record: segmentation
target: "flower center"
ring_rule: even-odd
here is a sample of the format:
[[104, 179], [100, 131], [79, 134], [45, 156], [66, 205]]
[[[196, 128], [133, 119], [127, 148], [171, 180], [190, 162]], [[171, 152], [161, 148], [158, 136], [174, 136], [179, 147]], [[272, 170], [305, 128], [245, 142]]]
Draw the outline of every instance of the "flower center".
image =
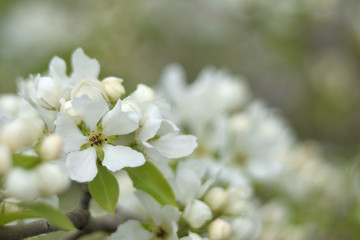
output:
[[100, 146], [104, 143], [108, 141], [108, 140], [104, 135], [103, 137], [102, 133], [98, 133], [93, 135], [88, 139], [90, 142], [91, 147], [96, 146]]

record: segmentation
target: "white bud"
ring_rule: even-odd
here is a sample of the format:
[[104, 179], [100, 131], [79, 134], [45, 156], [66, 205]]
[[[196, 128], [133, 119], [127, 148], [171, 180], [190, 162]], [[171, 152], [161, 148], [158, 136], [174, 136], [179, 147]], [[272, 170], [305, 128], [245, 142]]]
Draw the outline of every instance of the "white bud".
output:
[[227, 191], [222, 188], [218, 187], [214, 187], [208, 191], [204, 198], [204, 200], [210, 207], [213, 211], [217, 211], [221, 210], [226, 204], [228, 199]]
[[59, 136], [55, 134], [51, 134], [51, 135], [45, 137], [40, 147], [40, 155], [43, 161], [48, 161], [57, 159], [62, 155], [63, 147], [63, 142], [60, 136]]
[[244, 199], [239, 199], [238, 201], [234, 201], [228, 202], [223, 211], [223, 213], [227, 214], [228, 215], [241, 215], [255, 211], [254, 210], [254, 206], [248, 201]]
[[209, 236], [210, 240], [225, 240], [229, 238], [231, 234], [231, 227], [229, 223], [219, 218], [215, 220], [209, 225], [208, 232], [209, 230]]
[[116, 102], [121, 96], [125, 94], [125, 89], [123, 85], [122, 84], [123, 80], [119, 78], [113, 77], [108, 77], [102, 80], [103, 87], [111, 103], [112, 102]]
[[138, 84], [137, 87], [137, 89], [130, 95], [138, 101], [142, 102], [155, 100], [156, 98], [155, 92], [149, 87], [143, 84]]
[[43, 129], [43, 125], [38, 118], [30, 119], [24, 119], [18, 118], [11, 121], [4, 125], [1, 132], [0, 137], [0, 141], [4, 143], [10, 147], [14, 151], [20, 150], [25, 146], [29, 145], [37, 141], [41, 134]]
[[212, 218], [212, 214], [211, 210], [207, 204], [199, 200], [194, 200], [193, 202], [188, 205], [185, 209], [183, 216], [183, 217], [192, 227], [196, 228], [200, 228], [204, 223]]
[[53, 78], [47, 77], [40, 77], [35, 79], [34, 89], [35, 91], [35, 97], [36, 97], [39, 104], [43, 107], [49, 109], [53, 108], [57, 108], [60, 106], [59, 99], [61, 98], [63, 90], [61, 83], [57, 80]]
[[231, 224], [231, 228], [234, 236], [236, 236], [236, 239], [255, 239], [256, 237], [259, 233], [260, 226], [259, 223], [256, 223], [252, 220], [247, 218], [239, 217], [240, 218], [236, 218]]
[[251, 119], [247, 114], [241, 113], [239, 114], [237, 114], [232, 117], [231, 116], [230, 125], [234, 132], [246, 132], [250, 130], [253, 124]]
[[6, 194], [12, 197], [14, 197], [20, 200], [25, 201], [29, 201], [33, 200], [37, 197], [39, 193], [38, 186], [38, 182], [36, 174], [32, 171], [28, 171], [21, 168], [13, 168], [7, 176], [5, 183]]
[[42, 164], [36, 169], [36, 173], [38, 180], [39, 187], [40, 191], [43, 196], [49, 196], [51, 195], [60, 193], [64, 191], [69, 187], [70, 181], [66, 173], [57, 165], [53, 163], [45, 163], [43, 164]]
[[96, 101], [103, 99], [107, 101], [108, 101], [108, 98], [103, 88], [102, 83], [98, 80], [94, 78], [87, 78], [78, 83], [74, 88], [71, 93], [71, 100], [73, 100], [84, 95], [87, 95], [91, 100]]
[[10, 170], [12, 163], [12, 159], [11, 152], [8, 146], [4, 145], [5, 144], [0, 144], [0, 176], [3, 175], [4, 175]]

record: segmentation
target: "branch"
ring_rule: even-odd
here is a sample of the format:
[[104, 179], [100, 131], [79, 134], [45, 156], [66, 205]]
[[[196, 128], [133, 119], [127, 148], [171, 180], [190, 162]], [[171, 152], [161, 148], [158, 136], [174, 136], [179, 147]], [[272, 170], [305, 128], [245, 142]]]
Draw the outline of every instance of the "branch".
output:
[[[64, 238], [64, 240], [70, 240], [77, 239], [82, 236], [88, 234], [98, 231], [102, 231], [110, 233], [116, 231], [118, 225], [124, 222], [129, 219], [139, 219], [126, 213], [118, 214], [120, 212], [116, 211], [115, 216], [110, 216], [99, 218], [95, 218], [91, 217], [89, 210], [89, 206], [91, 198], [91, 194], [89, 192], [87, 184], [84, 184], [81, 192], [79, 205], [71, 212], [67, 214], [67, 215], [77, 230], [77, 231]], [[51, 223], [44, 219], [28, 223], [19, 225], [0, 227], [0, 239], [15, 240], [22, 239], [56, 231], [61, 230], [57, 227]]]

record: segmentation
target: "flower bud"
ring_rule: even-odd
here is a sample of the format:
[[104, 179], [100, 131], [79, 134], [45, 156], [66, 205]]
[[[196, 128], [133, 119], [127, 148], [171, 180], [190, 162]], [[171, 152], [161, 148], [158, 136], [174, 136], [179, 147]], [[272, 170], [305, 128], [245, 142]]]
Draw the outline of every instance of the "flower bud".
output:
[[121, 96], [125, 94], [125, 89], [123, 85], [122, 84], [123, 80], [119, 78], [113, 77], [108, 77], [102, 80], [103, 87], [111, 103], [112, 102], [116, 102]]
[[55, 134], [51, 134], [51, 135], [45, 137], [45, 138], [41, 144], [40, 149], [40, 155], [43, 161], [48, 161], [58, 159], [62, 154], [63, 146], [63, 142], [60, 136], [59, 136]]
[[222, 188], [218, 187], [213, 187], [215, 188], [210, 189], [205, 196], [204, 200], [210, 207], [213, 211], [217, 211], [221, 210], [226, 204], [228, 199], [227, 191]]
[[1, 112], [6, 114], [12, 116], [16, 115], [18, 112], [21, 99], [18, 95], [6, 94], [5, 94], [0, 97], [0, 110]]
[[37, 177], [33, 171], [28, 171], [21, 168], [13, 168], [7, 176], [5, 183], [6, 194], [12, 197], [14, 197], [22, 201], [31, 201], [38, 197], [39, 192], [38, 187], [38, 182]]
[[64, 111], [69, 118], [73, 120], [76, 124], [79, 124], [81, 121], [81, 117], [79, 116], [78, 115], [73, 108], [71, 101], [66, 101], [64, 102], [63, 102], [61, 107], [61, 111]]
[[71, 93], [71, 100], [73, 100], [84, 95], [87, 95], [91, 100], [96, 101], [100, 100], [101, 99], [108, 101], [108, 97], [103, 89], [102, 83], [98, 80], [94, 78], [87, 78], [78, 83], [74, 88]]
[[212, 240], [225, 240], [229, 238], [231, 234], [231, 227], [229, 223], [219, 218], [215, 220], [210, 224], [208, 229], [209, 233], [209, 239]]
[[188, 205], [185, 209], [183, 216], [186, 221], [193, 227], [196, 228], [200, 228], [204, 223], [212, 218], [212, 214], [211, 210], [208, 205], [203, 202], [199, 200], [194, 200], [193, 202]]
[[149, 87], [143, 84], [139, 84], [138, 83], [137, 88], [131, 95], [132, 97], [141, 102], [156, 100], [156, 96], [153, 90]]
[[60, 106], [59, 99], [61, 98], [63, 89], [61, 83], [55, 79], [48, 77], [40, 77], [35, 79], [35, 97], [36, 97], [39, 104], [46, 109], [57, 108]]
[[12, 163], [12, 159], [11, 152], [8, 146], [4, 145], [5, 144], [0, 144], [0, 176], [3, 175], [4, 175], [10, 170]]
[[11, 150], [16, 151], [20, 150], [24, 147], [33, 143], [39, 138], [43, 130], [43, 126], [39, 119], [24, 119], [18, 118], [11, 121], [4, 125], [1, 132], [0, 137], [0, 141], [4, 143], [9, 146]]
[[257, 223], [248, 218], [238, 217], [240, 218], [236, 218], [231, 224], [231, 228], [234, 236], [236, 236], [236, 239], [255, 239], [259, 233], [260, 227], [260, 223]]
[[35, 171], [38, 179], [39, 189], [42, 195], [45, 196], [49, 196], [51, 195], [60, 193], [64, 191], [69, 187], [70, 181], [67, 175], [58, 165], [51, 163], [44, 163], [39, 166]]

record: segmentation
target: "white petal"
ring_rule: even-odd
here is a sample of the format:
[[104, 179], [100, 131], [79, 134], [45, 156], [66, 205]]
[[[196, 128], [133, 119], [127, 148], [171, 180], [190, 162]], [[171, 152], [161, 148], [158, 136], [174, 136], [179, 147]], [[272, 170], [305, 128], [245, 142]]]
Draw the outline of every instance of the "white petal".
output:
[[87, 142], [88, 141], [86, 136], [84, 136], [77, 126], [71, 119], [67, 118], [65, 113], [59, 113], [55, 123], [56, 126], [55, 133], [62, 137], [64, 144], [64, 151], [66, 152], [70, 152], [79, 150], [81, 146]]
[[53, 57], [49, 65], [49, 73], [52, 78], [60, 79], [63, 80], [67, 79], [66, 70], [66, 64], [64, 60], [56, 56], [54, 57]]
[[107, 144], [103, 147], [104, 155], [104, 159], [102, 163], [107, 168], [112, 171], [117, 171], [125, 167], [135, 167], [143, 165], [145, 163], [145, 159], [142, 153], [136, 151], [129, 147], [117, 145], [117, 146]]
[[77, 81], [79, 81], [84, 78], [89, 77], [89, 76], [97, 78], [99, 74], [100, 70], [100, 66], [97, 60], [96, 59], [92, 59], [87, 56], [81, 48], [78, 48], [72, 55], [72, 56], [71, 60], [73, 69], [73, 73], [72, 77]]
[[169, 64], [165, 69], [162, 74], [161, 79], [162, 84], [164, 87], [167, 98], [172, 100], [176, 102], [180, 101], [180, 100], [184, 94], [186, 85], [185, 78], [185, 74], [183, 69], [180, 65], [176, 64]]
[[118, 101], [112, 110], [110, 111], [103, 117], [102, 121], [102, 125], [104, 134], [108, 136], [117, 135], [123, 135], [132, 132], [138, 128], [138, 124], [140, 116], [137, 113], [133, 112], [122, 112], [121, 101], [122, 100], [118, 100]]
[[142, 121], [143, 125], [138, 133], [137, 140], [140, 141], [146, 141], [153, 137], [154, 137], [161, 125], [162, 117], [160, 110], [154, 105], [152, 104], [148, 104], [145, 108], [142, 114]]
[[107, 240], [131, 239], [151, 239], [153, 235], [152, 233], [144, 229], [140, 222], [139, 222], [135, 220], [129, 220], [124, 223], [119, 225], [117, 231], [108, 237]]
[[158, 139], [154, 141], [151, 141], [151, 143], [154, 147], [158, 151], [165, 156], [169, 158], [178, 158], [186, 156], [192, 153], [195, 148], [197, 147], [196, 139], [197, 138], [191, 135], [177, 135], [170, 133], [169, 134], [162, 136]]
[[96, 102], [92, 101], [88, 96], [84, 95], [72, 101], [72, 104], [73, 108], [77, 114], [86, 124], [90, 129], [91, 131], [95, 131], [97, 128], [97, 124], [101, 118], [109, 109], [107, 103], [102, 99]]
[[89, 148], [82, 151], [73, 152], [68, 154], [66, 159], [66, 163], [65, 165], [71, 179], [80, 182], [88, 182], [92, 180], [96, 175], [97, 174], [96, 157], [97, 159], [96, 150], [93, 148]]

